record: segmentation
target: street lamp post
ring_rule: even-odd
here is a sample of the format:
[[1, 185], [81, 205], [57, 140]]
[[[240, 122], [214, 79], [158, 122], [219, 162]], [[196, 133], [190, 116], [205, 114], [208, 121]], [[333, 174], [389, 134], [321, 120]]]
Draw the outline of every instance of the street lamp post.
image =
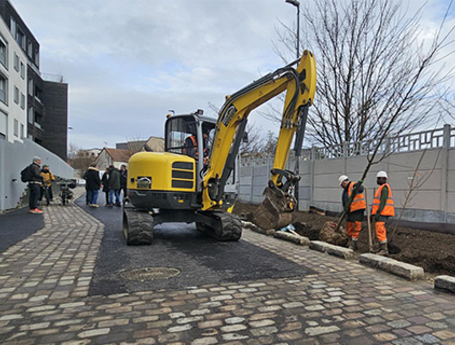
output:
[[[299, 116], [299, 125], [298, 129], [296, 133], [296, 137], [294, 146], [295, 158], [295, 174], [299, 177], [299, 161], [303, 139], [306, 123], [308, 111], [308, 107], [305, 107], [305, 109], [301, 110]], [[295, 0], [285, 0], [285, 2], [290, 4], [297, 8], [297, 18], [296, 41], [296, 58], [298, 59], [300, 58], [299, 45], [299, 33], [300, 5], [299, 1]], [[297, 202], [296, 209], [299, 210], [299, 182], [297, 181], [295, 185], [295, 189], [294, 194]]]
[[296, 40], [296, 56], [297, 60], [300, 56], [299, 51], [299, 27], [300, 9], [300, 5], [299, 1], [295, 0], [285, 0], [285, 2], [290, 4], [296, 7], [297, 9], [297, 21]]

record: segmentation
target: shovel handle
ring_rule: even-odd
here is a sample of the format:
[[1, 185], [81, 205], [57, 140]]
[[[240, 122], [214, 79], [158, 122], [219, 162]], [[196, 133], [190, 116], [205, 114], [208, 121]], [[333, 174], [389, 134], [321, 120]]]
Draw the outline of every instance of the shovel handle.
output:
[[368, 200], [368, 191], [366, 187], [365, 188], [365, 197], [367, 212], [367, 222], [368, 226], [369, 244], [369, 249], [371, 253], [373, 248], [372, 239], [371, 227], [370, 212]]

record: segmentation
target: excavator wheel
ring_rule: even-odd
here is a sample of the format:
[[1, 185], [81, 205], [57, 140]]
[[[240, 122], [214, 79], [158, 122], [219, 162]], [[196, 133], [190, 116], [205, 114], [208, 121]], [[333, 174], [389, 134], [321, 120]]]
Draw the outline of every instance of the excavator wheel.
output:
[[148, 245], [152, 243], [153, 239], [153, 217], [146, 212], [137, 211], [131, 208], [126, 208], [123, 212], [123, 233], [126, 239], [127, 245]]
[[242, 232], [242, 224], [240, 218], [236, 215], [227, 212], [221, 211], [215, 211], [210, 214], [218, 223], [219, 225], [216, 229], [210, 228], [207, 224], [199, 222], [196, 223], [196, 228], [200, 231], [210, 235], [215, 238], [219, 241], [237, 241], [241, 238]]

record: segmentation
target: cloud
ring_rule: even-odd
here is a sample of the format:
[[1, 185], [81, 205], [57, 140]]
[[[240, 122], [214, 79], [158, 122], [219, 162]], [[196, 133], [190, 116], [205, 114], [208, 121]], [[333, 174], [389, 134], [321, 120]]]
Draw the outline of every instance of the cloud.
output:
[[[163, 135], [163, 118], [170, 108], [179, 113], [187, 113], [200, 108], [207, 109], [209, 101], [220, 108], [226, 95], [234, 92], [266, 73], [283, 65], [280, 59], [273, 51], [272, 41], [276, 40], [275, 26], [279, 26], [278, 18], [292, 27], [295, 22], [295, 8], [281, 0], [175, 0], [171, 1], [161, 0], [64, 0], [13, 0], [14, 5], [41, 45], [41, 72], [61, 74], [69, 84], [70, 96], [69, 121], [74, 130], [70, 132], [70, 140], [82, 147], [101, 146], [104, 140], [111, 144], [139, 134], [143, 137]], [[429, 10], [424, 12], [422, 20], [430, 33], [443, 11], [444, 1], [429, 0]], [[254, 115], [252, 119], [267, 130], [277, 131], [278, 126]], [[409, 3], [413, 6], [423, 4], [423, 0]]]

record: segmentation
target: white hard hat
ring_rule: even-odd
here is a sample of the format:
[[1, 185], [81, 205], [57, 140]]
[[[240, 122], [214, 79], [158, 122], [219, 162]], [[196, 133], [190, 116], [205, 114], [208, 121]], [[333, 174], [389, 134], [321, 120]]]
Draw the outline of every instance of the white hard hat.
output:
[[340, 187], [344, 181], [349, 180], [348, 176], [345, 175], [341, 175], [338, 180], [339, 182]]
[[382, 177], [387, 178], [388, 180], [388, 176], [386, 172], [384, 171], [379, 171], [377, 174], [377, 178]]

